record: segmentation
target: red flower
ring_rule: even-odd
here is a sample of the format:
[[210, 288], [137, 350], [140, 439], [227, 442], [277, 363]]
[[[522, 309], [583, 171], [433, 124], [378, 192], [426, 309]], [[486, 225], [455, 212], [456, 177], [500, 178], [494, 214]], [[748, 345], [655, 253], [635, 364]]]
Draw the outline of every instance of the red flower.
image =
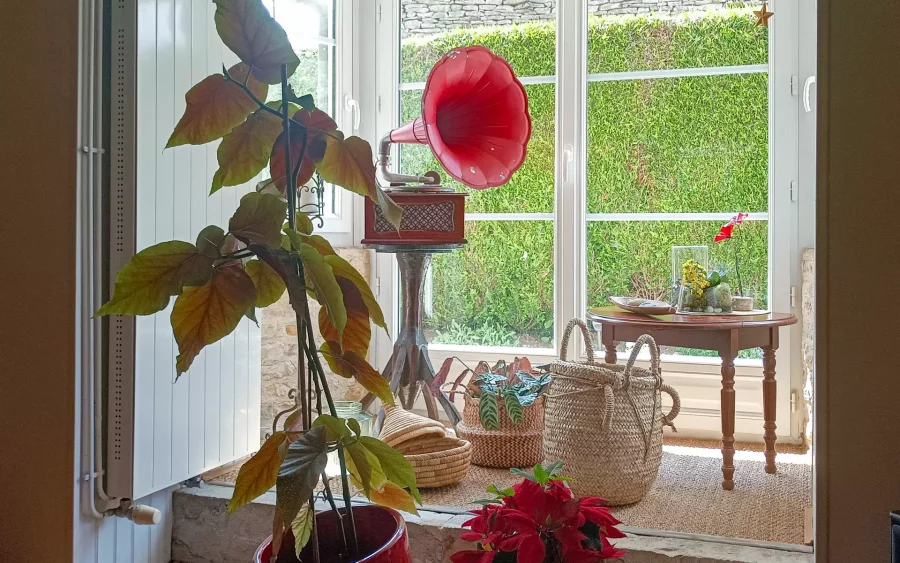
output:
[[544, 485], [527, 479], [513, 486], [513, 495], [474, 511], [475, 517], [464, 523], [472, 531], [462, 534], [462, 539], [479, 543], [479, 549], [462, 551], [452, 556], [453, 563], [492, 563], [497, 552], [516, 552], [517, 563], [542, 563], [547, 556], [548, 540], [557, 546], [566, 563], [593, 563], [622, 556], [624, 552], [617, 550], [607, 541], [606, 537], [617, 538], [625, 535], [615, 527], [621, 523], [610, 514], [604, 500], [596, 497], [572, 498], [572, 492], [563, 481], [551, 478]]
[[743, 220], [749, 216], [749, 213], [740, 212], [733, 217], [724, 225], [720, 228], [720, 233], [715, 236], [714, 242], [720, 242], [732, 238], [733, 231], [734, 227], [742, 224]]

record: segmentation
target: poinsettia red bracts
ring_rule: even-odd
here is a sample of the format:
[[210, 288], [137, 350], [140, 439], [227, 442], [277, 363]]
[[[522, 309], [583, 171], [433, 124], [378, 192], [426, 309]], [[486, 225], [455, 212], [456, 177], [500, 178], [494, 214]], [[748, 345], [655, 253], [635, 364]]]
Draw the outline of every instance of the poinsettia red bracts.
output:
[[[516, 552], [517, 563], [543, 563], [550, 552], [553, 556], [553, 563], [591, 563], [623, 556], [625, 552], [615, 548], [607, 539], [626, 536], [615, 527], [620, 523], [609, 511], [602, 499], [595, 497], [573, 498], [571, 491], [563, 481], [550, 478], [546, 485], [527, 479], [513, 486], [513, 494], [473, 512], [475, 517], [464, 523], [472, 531], [462, 534], [461, 539], [478, 543], [480, 549], [460, 551], [451, 556], [452, 563], [492, 563], [499, 552]], [[599, 529], [599, 548], [591, 547], [588, 536], [581, 530], [589, 521]]]

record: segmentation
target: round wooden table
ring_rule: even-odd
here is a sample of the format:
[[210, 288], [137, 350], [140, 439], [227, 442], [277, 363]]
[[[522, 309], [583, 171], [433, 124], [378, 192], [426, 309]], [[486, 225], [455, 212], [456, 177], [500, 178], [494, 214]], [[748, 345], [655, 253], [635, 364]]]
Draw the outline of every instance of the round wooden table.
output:
[[688, 315], [676, 314], [650, 317], [612, 308], [590, 309], [586, 317], [600, 330], [601, 342], [605, 349], [605, 362], [612, 364], [617, 362], [616, 346], [618, 342], [633, 342], [643, 334], [650, 334], [659, 345], [685, 347], [716, 351], [722, 359], [721, 422], [722, 427], [723, 489], [730, 490], [734, 488], [734, 434], [735, 418], [734, 361], [740, 350], [760, 347], [763, 351], [763, 400], [766, 473], [775, 473], [776, 441], [776, 405], [775, 354], [778, 347], [780, 327], [795, 324], [798, 320], [793, 314], [775, 313], [716, 315]]

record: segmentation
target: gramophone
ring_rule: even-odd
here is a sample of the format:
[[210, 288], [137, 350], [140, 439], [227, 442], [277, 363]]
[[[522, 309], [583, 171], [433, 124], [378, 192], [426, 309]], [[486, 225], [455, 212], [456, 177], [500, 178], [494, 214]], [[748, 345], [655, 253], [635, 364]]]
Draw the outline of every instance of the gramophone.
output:
[[379, 207], [366, 199], [364, 245], [381, 252], [396, 253], [401, 279], [401, 325], [393, 349], [393, 353], [382, 374], [405, 409], [412, 407], [421, 390], [429, 417], [437, 420], [439, 416], [436, 403], [440, 402], [454, 426], [460, 419], [457, 409], [434, 383], [435, 372], [427, 354], [427, 341], [422, 330], [422, 298], [425, 276], [433, 254], [453, 251], [466, 244], [464, 226], [466, 193], [442, 186], [440, 173], [431, 171], [419, 176], [394, 173], [390, 169], [390, 154], [393, 143], [427, 144], [447, 174], [470, 189], [482, 190], [504, 185], [524, 161], [531, 128], [526, 92], [508, 63], [483, 46], [457, 47], [443, 56], [431, 70], [423, 92], [421, 116], [387, 134], [379, 145], [379, 172], [392, 199], [404, 210], [399, 231], [384, 218]]

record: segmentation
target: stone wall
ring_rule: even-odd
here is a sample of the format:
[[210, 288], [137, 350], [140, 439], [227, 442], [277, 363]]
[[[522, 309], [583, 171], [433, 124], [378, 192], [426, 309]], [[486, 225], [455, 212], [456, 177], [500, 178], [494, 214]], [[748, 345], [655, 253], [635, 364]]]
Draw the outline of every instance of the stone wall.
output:
[[[260, 312], [262, 329], [261, 372], [262, 385], [261, 400], [261, 432], [263, 436], [272, 430], [272, 421], [278, 412], [293, 406], [293, 402], [288, 396], [289, 389], [297, 387], [297, 367], [298, 347], [294, 314], [286, 293], [278, 302]], [[365, 394], [365, 390], [353, 380], [335, 375], [328, 370], [327, 364], [323, 362], [330, 388], [336, 400], [360, 400]], [[337, 249], [338, 254], [349, 262], [368, 280], [370, 270], [369, 255], [364, 248]], [[320, 307], [318, 303], [310, 300], [311, 316], [316, 327]], [[317, 347], [323, 343], [315, 328]]]
[[[555, 18], [556, 0], [401, 0], [401, 21], [404, 35], [425, 35], [446, 31], [453, 28], [492, 25], [506, 25], [531, 21], [546, 21]], [[588, 9], [594, 15], [649, 14], [655, 12], [675, 13], [709, 6], [720, 7], [723, 3], [706, 0], [588, 0]]]

